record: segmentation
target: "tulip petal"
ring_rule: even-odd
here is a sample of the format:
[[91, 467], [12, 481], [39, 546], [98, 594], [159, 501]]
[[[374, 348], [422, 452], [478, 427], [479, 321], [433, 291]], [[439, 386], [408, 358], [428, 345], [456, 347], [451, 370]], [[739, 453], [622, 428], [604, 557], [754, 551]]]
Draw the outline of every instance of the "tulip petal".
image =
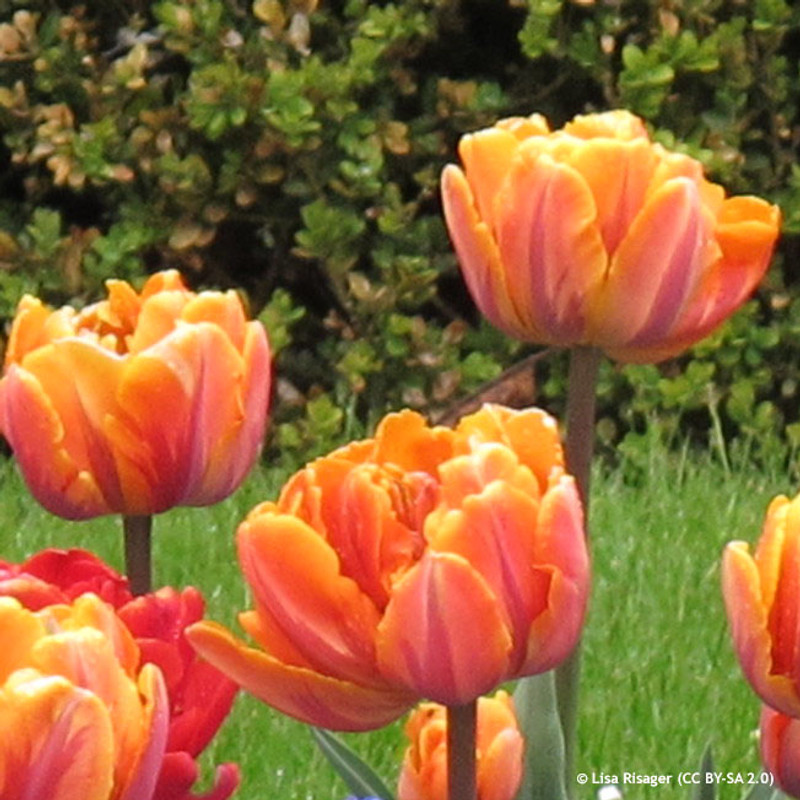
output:
[[46, 634], [46, 629], [41, 619], [28, 610], [23, 608], [17, 600], [9, 597], [2, 597], [0, 601], [0, 629], [3, 633], [3, 646], [0, 650], [0, 685], [14, 672], [30, 664], [30, 653], [36, 642]]
[[[28, 486], [38, 501], [51, 512], [69, 519], [83, 519], [107, 513], [110, 509], [105, 494], [108, 489], [114, 495], [113, 468], [108, 467], [107, 448], [97, 441], [75, 399], [60, 391], [55, 397], [48, 394], [38, 377], [24, 369], [12, 365], [4, 376], [0, 398], [3, 430], [13, 449]], [[91, 462], [103, 462], [106, 479], [102, 488], [98, 485]], [[53, 374], [57, 379], [64, 376], [59, 366]], [[97, 448], [90, 457], [90, 450], [96, 443]]]
[[429, 518], [426, 529], [432, 551], [454, 553], [464, 558], [487, 582], [498, 601], [506, 625], [511, 632], [515, 651], [510, 657], [510, 672], [515, 675], [525, 655], [526, 645], [531, 623], [542, 610], [543, 601], [537, 574], [533, 567], [534, 540], [538, 533], [534, 523], [540, 510], [537, 497], [513, 488], [503, 481], [494, 481], [479, 494], [465, 498], [461, 507]]
[[497, 240], [502, 262], [510, 267], [506, 269], [507, 292], [512, 296], [528, 331], [542, 331], [543, 341], [564, 345], [584, 342], [587, 306], [599, 286], [606, 269], [607, 256], [598, 224], [597, 207], [589, 187], [580, 174], [569, 165], [557, 162], [531, 145], [535, 138], [521, 145], [505, 183], [496, 200], [498, 208]]
[[0, 689], [0, 795], [6, 800], [107, 800], [113, 789], [114, 742], [109, 716], [102, 703], [90, 693], [71, 685], [61, 677], [37, 676], [31, 671], [18, 674], [19, 678]]
[[125, 787], [118, 800], [152, 800], [164, 757], [169, 727], [169, 703], [162, 675], [159, 669], [151, 664], [145, 664], [140, 672], [138, 684], [141, 695], [145, 702], [141, 725], [139, 732], [139, 746], [135, 752], [135, 759], [128, 767], [129, 771], [127, 776], [121, 776], [118, 785]]
[[524, 311], [524, 305], [519, 305], [520, 299], [512, 294], [497, 244], [487, 223], [481, 220], [475, 207], [472, 191], [463, 172], [457, 167], [448, 164], [442, 175], [442, 200], [449, 233], [459, 261], [463, 275], [473, 299], [482, 313], [497, 327], [512, 336], [525, 339], [532, 338], [529, 325], [533, 325], [533, 337], [544, 334]]
[[362, 731], [382, 727], [405, 713], [415, 700], [415, 696], [399, 690], [373, 689], [323, 675], [308, 669], [285, 664], [260, 651], [248, 647], [220, 625], [209, 622], [199, 622], [187, 629], [187, 638], [202, 656], [253, 695], [284, 713], [306, 723], [335, 730], [350, 731]]
[[[573, 148], [566, 162], [579, 172], [594, 196], [597, 213], [597, 224], [601, 232], [606, 251], [610, 254], [615, 253], [635, 218], [640, 211], [658, 163], [658, 158], [649, 140], [642, 136], [626, 141], [615, 139], [591, 139], [586, 144]], [[608, 168], [613, 163], [613, 169]]]
[[493, 688], [507, 676], [512, 643], [511, 634], [503, 619], [502, 606], [482, 576], [461, 557], [449, 553], [427, 552], [414, 568], [398, 581], [378, 630], [378, 661], [381, 672], [410, 691], [447, 705], [462, 705]]
[[544, 493], [553, 470], [563, 469], [564, 457], [558, 427], [550, 415], [536, 407], [517, 411], [500, 405], [486, 404], [476, 413], [461, 418], [456, 431], [478, 441], [493, 441], [502, 443], [514, 452], [521, 463], [527, 466], [536, 477], [539, 483], [540, 493]]
[[800, 701], [791, 680], [785, 675], [773, 673], [771, 652], [772, 644], [768, 626], [767, 609], [761, 594], [759, 573], [756, 565], [749, 553], [747, 544], [742, 542], [731, 542], [724, 549], [722, 564], [722, 588], [734, 645], [741, 667], [748, 681], [764, 702], [781, 711], [792, 716], [800, 716]]
[[[676, 179], [661, 187], [636, 219], [613, 259], [605, 285], [592, 315], [594, 335], [610, 345], [633, 349], [632, 345], [646, 347], [662, 342], [668, 337], [693, 290], [718, 251], [711, 232], [712, 219], [702, 208], [696, 185], [685, 179]], [[625, 307], [624, 315], [617, 312]]]
[[763, 765], [771, 774], [782, 791], [791, 797], [800, 797], [800, 720], [790, 717], [764, 705], [760, 716], [760, 748]]
[[262, 625], [263, 647], [279, 659], [290, 652], [284, 643], [303, 655], [303, 663], [323, 674], [368, 685], [376, 685], [374, 638], [379, 618], [376, 608], [353, 579], [342, 574], [337, 554], [319, 534], [297, 519], [287, 515], [259, 515], [249, 519], [241, 526], [237, 537], [242, 570], [253, 591]]
[[494, 216], [495, 201], [519, 145], [519, 136], [510, 130], [495, 126], [463, 137], [459, 143], [459, 155], [463, 163], [467, 181], [472, 189], [479, 216], [488, 226], [492, 233], [496, 233], [496, 220]]
[[781, 214], [779, 208], [755, 197], [733, 197], [724, 201], [720, 207], [715, 233], [721, 255], [706, 271], [696, 288], [686, 309], [671, 335], [682, 349], [706, 336], [747, 299], [753, 292], [768, 269], [780, 228]]
[[509, 800], [516, 795], [522, 781], [524, 741], [516, 727], [507, 727], [494, 735], [490, 743], [482, 750], [477, 772], [477, 788], [479, 800]]

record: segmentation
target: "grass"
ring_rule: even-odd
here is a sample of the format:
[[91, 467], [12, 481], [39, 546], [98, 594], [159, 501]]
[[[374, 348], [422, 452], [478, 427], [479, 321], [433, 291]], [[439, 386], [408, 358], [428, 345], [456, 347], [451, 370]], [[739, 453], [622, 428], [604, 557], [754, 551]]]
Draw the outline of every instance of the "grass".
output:
[[[584, 640], [581, 710], [576, 772], [617, 775], [627, 772], [673, 776], [671, 786], [626, 786], [625, 799], [689, 797], [687, 789], [675, 786], [679, 772], [696, 770], [706, 744], [712, 744], [717, 771], [740, 773], [759, 769], [754, 738], [759, 705], [741, 676], [730, 647], [719, 587], [719, 556], [727, 540], [756, 541], [768, 501], [779, 492], [793, 492], [787, 475], [744, 467], [725, 469], [710, 456], [670, 454], [655, 446], [638, 470], [596, 470], [592, 491], [593, 592]], [[256, 502], [275, 496], [278, 480], [266, 471], [257, 471], [235, 495], [212, 509], [177, 509], [158, 518], [154, 527], [156, 584], [196, 585], [206, 593], [209, 617], [236, 628], [236, 612], [249, 605], [236, 563], [232, 535], [239, 520]], [[226, 760], [239, 761], [244, 775], [238, 799], [340, 800], [348, 793], [315, 749], [307, 729], [242, 695], [206, 758], [207, 765]], [[76, 525], [51, 517], [32, 501], [11, 464], [0, 469], [0, 556], [15, 562], [46, 546], [90, 548], [114, 565], [121, 566], [121, 532], [118, 520], [102, 519]], [[393, 785], [404, 746], [400, 722], [381, 732], [346, 737]], [[741, 797], [742, 786], [719, 786], [721, 800]], [[578, 798], [594, 798], [598, 787], [591, 784], [577, 789]]]

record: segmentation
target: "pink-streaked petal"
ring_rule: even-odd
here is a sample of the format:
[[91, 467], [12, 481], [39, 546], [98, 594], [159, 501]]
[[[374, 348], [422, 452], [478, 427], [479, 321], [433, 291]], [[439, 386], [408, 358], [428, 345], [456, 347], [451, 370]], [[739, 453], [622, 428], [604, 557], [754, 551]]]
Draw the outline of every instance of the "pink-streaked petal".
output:
[[124, 787], [119, 800], [152, 800], [164, 757], [169, 725], [169, 703], [162, 675], [159, 669], [151, 664], [145, 664], [140, 673], [138, 684], [144, 703], [144, 713], [140, 731], [139, 750], [129, 773], [118, 784]]
[[336, 730], [351, 731], [363, 731], [382, 727], [405, 713], [417, 698], [399, 689], [373, 689], [320, 674], [310, 670], [285, 664], [264, 653], [248, 647], [220, 625], [209, 622], [199, 622], [187, 629], [187, 636], [192, 644], [203, 657], [260, 700], [286, 714], [309, 724]]
[[479, 494], [465, 498], [462, 507], [442, 515], [434, 514], [429, 518], [427, 530], [431, 551], [454, 553], [462, 557], [486, 580], [498, 602], [504, 621], [513, 638], [513, 653], [509, 657], [510, 671], [514, 674], [524, 658], [529, 628], [534, 618], [541, 610], [536, 574], [532, 568], [536, 528], [535, 521], [539, 512], [539, 499], [497, 480], [488, 486]]
[[449, 233], [458, 257], [463, 275], [473, 299], [482, 313], [498, 328], [516, 338], [538, 340], [545, 334], [525, 311], [524, 298], [515, 298], [508, 284], [508, 277], [495, 239], [486, 222], [481, 220], [475, 207], [472, 191], [462, 171], [453, 165], [448, 165], [442, 175], [442, 200]]
[[280, 644], [284, 640], [303, 655], [304, 661], [320, 673], [370, 686], [376, 682], [374, 639], [379, 616], [376, 608], [353, 579], [342, 574], [337, 554], [317, 533], [295, 518], [287, 515], [265, 515], [249, 519], [240, 527], [238, 535], [239, 555], [243, 572], [254, 593], [262, 623], [272, 645], [265, 645], [272, 654], [281, 657], [288, 653]]
[[592, 335], [610, 347], [647, 347], [661, 342], [669, 336], [701, 277], [718, 252], [712, 233], [713, 219], [703, 210], [695, 184], [685, 179], [677, 179], [664, 185], [653, 197], [634, 222], [613, 259], [605, 285], [592, 312]]
[[378, 631], [378, 659], [381, 672], [397, 683], [422, 696], [447, 705], [459, 705], [469, 702], [498, 685], [507, 676], [512, 645], [511, 633], [504, 621], [501, 602], [493, 593], [485, 579], [464, 559], [453, 554], [428, 552], [395, 586], [392, 597]]
[[614, 254], [627, 233], [633, 221], [642, 209], [647, 192], [658, 163], [658, 158], [647, 138], [635, 138], [628, 141], [613, 139], [592, 139], [585, 144], [574, 148], [566, 162], [579, 172], [594, 196], [597, 213], [597, 224], [601, 232], [607, 253]]
[[597, 207], [589, 187], [580, 174], [567, 164], [559, 163], [526, 142], [520, 148], [502, 190], [497, 197], [498, 214], [497, 239], [500, 255], [506, 271], [507, 289], [528, 331], [542, 331], [543, 341], [565, 345], [580, 343], [585, 339], [587, 306], [599, 288], [608, 260], [598, 224]]
[[[113, 488], [114, 469], [110, 467], [103, 487], [99, 486], [94, 472], [85, 438], [85, 420], [80, 413], [77, 419], [71, 409], [57, 406], [38, 378], [26, 370], [12, 365], [7, 372], [1, 384], [0, 401], [3, 431], [12, 447], [28, 486], [36, 499], [49, 511], [69, 519], [83, 519], [112, 512], [104, 489]], [[100, 445], [95, 454], [97, 459], [107, 464], [107, 449]], [[65, 423], [81, 426], [83, 432], [67, 431]]]
[[102, 703], [91, 693], [73, 686], [61, 677], [40, 676], [27, 672], [0, 689], [0, 796], [5, 800], [107, 800], [113, 789], [114, 740], [108, 713]]

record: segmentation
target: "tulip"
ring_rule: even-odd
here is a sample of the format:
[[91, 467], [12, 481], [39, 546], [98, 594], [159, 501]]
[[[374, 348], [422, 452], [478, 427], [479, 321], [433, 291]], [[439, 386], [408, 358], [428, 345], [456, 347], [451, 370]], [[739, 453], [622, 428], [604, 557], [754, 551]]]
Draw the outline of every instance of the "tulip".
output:
[[177, 505], [203, 505], [216, 503], [236, 489], [255, 461], [264, 436], [270, 379], [268, 342], [262, 325], [246, 321], [242, 304], [235, 292], [190, 292], [175, 271], [167, 271], [151, 276], [139, 294], [124, 281], [107, 281], [108, 299], [79, 311], [66, 307], [52, 311], [30, 295], [21, 300], [10, 333], [0, 391], [0, 428], [13, 449], [27, 484], [36, 499], [52, 513], [70, 519], [85, 519], [114, 512], [132, 516], [156, 514]]
[[288, 481], [277, 501], [258, 505], [237, 530], [240, 563], [256, 606], [238, 617], [258, 647], [249, 646], [219, 624], [203, 621], [187, 629], [189, 640], [205, 658], [261, 700], [305, 722], [332, 729], [363, 730], [379, 727], [400, 716], [422, 697], [453, 707], [468, 704], [506, 680], [547, 670], [569, 655], [582, 627], [588, 587], [588, 564], [580, 505], [573, 479], [566, 473], [555, 421], [537, 408], [518, 412], [489, 405], [451, 429], [430, 426], [411, 410], [386, 416], [371, 439], [351, 444], [311, 463]]
[[780, 226], [780, 210], [756, 197], [726, 197], [723, 188], [704, 179], [700, 162], [651, 142], [642, 121], [624, 110], [576, 117], [561, 130], [551, 131], [542, 115], [501, 120], [494, 127], [464, 136], [458, 149], [464, 168], [448, 165], [441, 176], [445, 219], [468, 287], [481, 312], [496, 326], [515, 338], [541, 344], [597, 347], [620, 361], [646, 363], [674, 356], [707, 335], [747, 299], [767, 269]]
[[152, 800], [166, 742], [168, 717], [166, 695], [160, 670], [149, 663], [138, 669], [139, 653], [133, 638], [111, 609], [95, 596], [87, 593], [70, 605], [56, 605], [32, 613], [13, 598], [0, 598], [0, 770], [0, 798], [10, 800]]
[[797, 658], [800, 636], [798, 621], [800, 613], [800, 495], [793, 500], [780, 496], [773, 500], [768, 509], [762, 535], [752, 556], [745, 542], [731, 542], [725, 548], [722, 564], [722, 588], [735, 651], [746, 678], [764, 703], [792, 717], [800, 717], [800, 663]]
[[[477, 800], [512, 800], [518, 791], [522, 777], [524, 740], [519, 730], [511, 697], [505, 691], [498, 691], [494, 697], [478, 698], [476, 747], [477, 769]], [[433, 703], [423, 703], [414, 710], [406, 723], [405, 731], [410, 743], [405, 753], [398, 785], [398, 800], [446, 800], [448, 781], [447, 758], [447, 724], [445, 708]]]
[[772, 775], [776, 783], [784, 793], [796, 798], [800, 798], [800, 720], [786, 715], [767, 706], [763, 706], [760, 721], [760, 744], [762, 764]]
[[[192, 800], [191, 787], [198, 779], [196, 759], [209, 743], [231, 709], [237, 686], [209, 664], [198, 658], [184, 636], [185, 628], [203, 617], [204, 601], [199, 591], [191, 586], [180, 592], [168, 587], [134, 598], [125, 579], [94, 555], [80, 549], [66, 550], [47, 549], [20, 564], [0, 563], [0, 596], [13, 597], [31, 612], [56, 604], [70, 604], [85, 592], [93, 592], [116, 610], [119, 621], [133, 638], [138, 648], [140, 661], [157, 666], [163, 678], [169, 712], [166, 748], [152, 800]], [[232, 795], [239, 783], [238, 766], [224, 763], [218, 768], [214, 789], [202, 800], [224, 800]]]

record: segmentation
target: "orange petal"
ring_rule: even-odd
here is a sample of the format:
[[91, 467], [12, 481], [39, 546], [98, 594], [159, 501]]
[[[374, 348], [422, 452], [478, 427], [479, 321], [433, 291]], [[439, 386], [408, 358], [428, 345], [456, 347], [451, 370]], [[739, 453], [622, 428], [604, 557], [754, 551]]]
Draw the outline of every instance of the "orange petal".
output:
[[726, 609], [735, 649], [744, 674], [757, 694], [767, 703], [775, 708], [793, 716], [800, 716], [800, 700], [791, 680], [784, 675], [772, 674], [771, 641], [768, 626], [768, 611], [763, 601], [758, 570], [744, 542], [731, 542], [724, 549], [722, 564], [722, 586]]
[[23, 608], [17, 600], [9, 597], [2, 597], [0, 601], [0, 629], [3, 633], [3, 646], [0, 652], [0, 685], [15, 671], [31, 664], [31, 651], [37, 641], [46, 635], [46, 630], [41, 620], [34, 613]]
[[664, 185], [653, 197], [634, 222], [612, 261], [607, 280], [592, 314], [592, 336], [608, 347], [645, 347], [661, 342], [669, 336], [700, 278], [717, 253], [712, 231], [713, 221], [701, 205], [695, 184], [685, 179], [677, 179]]
[[82, 519], [112, 512], [98, 485], [89, 463], [81, 430], [74, 428], [68, 434], [59, 412], [37, 378], [25, 370], [12, 364], [0, 384], [0, 416], [4, 434], [11, 445], [30, 491], [43, 506], [54, 514], [71, 519]]
[[253, 591], [263, 626], [264, 646], [271, 653], [270, 639], [274, 636], [277, 647], [286, 639], [316, 671], [340, 679], [368, 685], [380, 684], [375, 667], [374, 641], [379, 617], [377, 610], [353, 578], [342, 575], [338, 555], [319, 534], [293, 516], [267, 514], [247, 520], [239, 529], [237, 537], [242, 570]]
[[504, 622], [501, 603], [481, 575], [461, 557], [448, 553], [428, 552], [417, 565], [398, 581], [379, 627], [378, 660], [381, 672], [410, 691], [447, 705], [460, 705], [471, 701], [493, 688], [507, 676], [512, 641], [510, 632]]
[[536, 527], [534, 523], [539, 513], [538, 493], [532, 496], [501, 481], [496, 481], [487, 486], [482, 493], [465, 498], [462, 508], [431, 516], [426, 530], [432, 551], [454, 553], [463, 558], [488, 584], [513, 640], [513, 653], [510, 657], [510, 670], [515, 673], [525, 655], [529, 629], [534, 619], [541, 611], [541, 601], [536, 572], [532, 569]]
[[526, 142], [520, 147], [507, 180], [497, 198], [498, 212], [497, 241], [505, 269], [508, 290], [528, 330], [543, 332], [543, 342], [556, 342], [562, 345], [584, 342], [587, 305], [597, 290], [605, 272], [608, 259], [598, 224], [596, 203], [588, 185], [576, 170], [541, 153]]
[[[208, 291], [192, 297], [183, 309], [181, 319], [186, 322], [194, 324], [202, 322], [208, 322], [218, 325], [225, 333], [239, 352], [243, 352], [247, 323], [242, 303], [235, 291], [221, 292], [212, 292]], [[253, 323], [259, 327], [261, 323]]]
[[530, 627], [525, 660], [518, 670], [520, 675], [538, 674], [557, 665], [570, 654], [578, 641], [585, 617], [589, 588], [589, 561], [585, 541], [582, 511], [576, 487], [571, 476], [564, 476], [548, 491], [541, 503], [534, 546], [533, 564], [541, 587], [545, 592], [541, 597], [542, 605]]
[[497, 244], [487, 223], [481, 220], [475, 207], [472, 191], [462, 171], [453, 165], [448, 165], [442, 175], [442, 200], [448, 230], [459, 260], [463, 276], [474, 300], [483, 314], [497, 327], [512, 336], [523, 339], [541, 340], [543, 333], [525, 313], [524, 298], [521, 306], [519, 298], [514, 297], [508, 285], [507, 275]]
[[379, 728], [398, 718], [413, 704], [415, 697], [397, 690], [384, 690], [369, 688], [323, 675], [308, 669], [287, 665], [263, 653], [248, 647], [220, 625], [210, 622], [199, 622], [187, 629], [186, 634], [190, 642], [205, 659], [253, 695], [282, 712], [309, 724], [336, 730], [361, 731]]
[[378, 464], [391, 464], [405, 471], [423, 471], [436, 476], [439, 464], [452, 455], [454, 439], [452, 430], [444, 427], [429, 427], [422, 415], [409, 410], [386, 415], [379, 424], [374, 437], [375, 451], [370, 460]]
[[496, 197], [505, 179], [520, 141], [513, 131], [496, 126], [463, 136], [459, 143], [459, 154], [464, 165], [467, 180], [474, 194], [479, 216], [485, 222], [492, 233], [496, 233], [494, 210]]
[[481, 441], [496, 441], [508, 446], [538, 479], [541, 494], [546, 490], [552, 470], [564, 467], [564, 456], [557, 424], [554, 418], [538, 408], [515, 410], [498, 405], [486, 404], [476, 413], [463, 417], [459, 422], [456, 432]]
[[[597, 224], [601, 232], [607, 253], [613, 254], [627, 233], [633, 221], [642, 209], [647, 192], [658, 163], [658, 157], [647, 138], [635, 138], [628, 141], [613, 139], [593, 139], [574, 148], [567, 159], [567, 163], [579, 172], [594, 196], [597, 213]], [[608, 168], [613, 163], [613, 169]]]
[[95, 695], [71, 685], [62, 677], [38, 676], [28, 670], [0, 690], [0, 795], [6, 800], [108, 800], [113, 788], [114, 740], [107, 710]]

